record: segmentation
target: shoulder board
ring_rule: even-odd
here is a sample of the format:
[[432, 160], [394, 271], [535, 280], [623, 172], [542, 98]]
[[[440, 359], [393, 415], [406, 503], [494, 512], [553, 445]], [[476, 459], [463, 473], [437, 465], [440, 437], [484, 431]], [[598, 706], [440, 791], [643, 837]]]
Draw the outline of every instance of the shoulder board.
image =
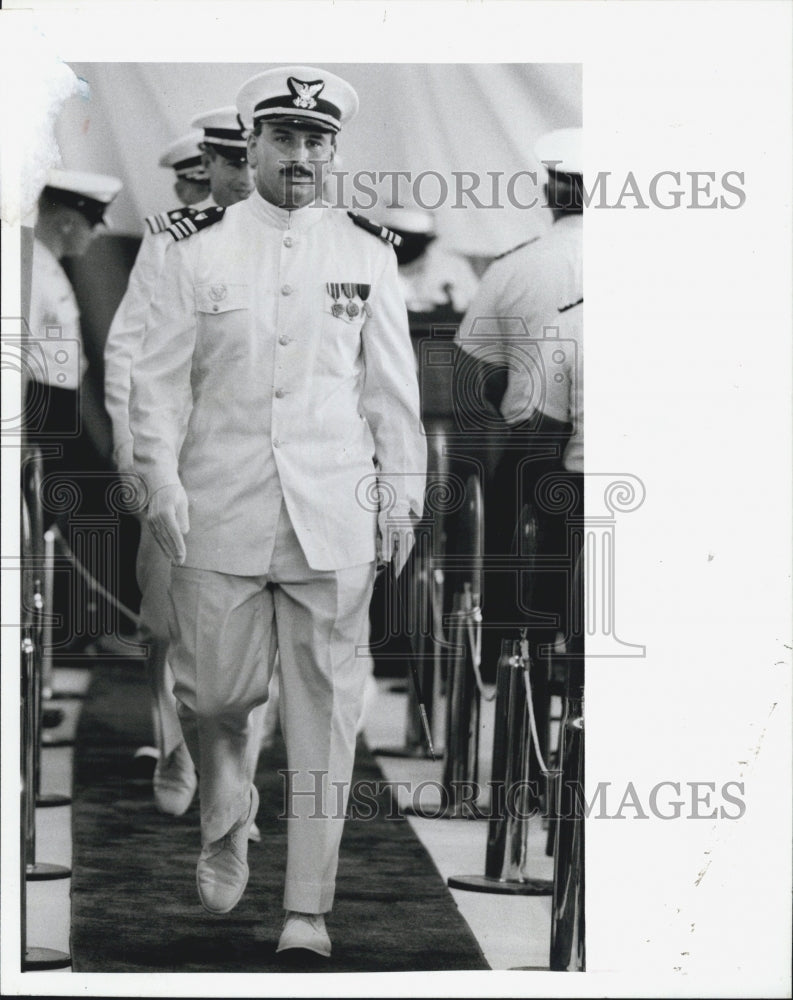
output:
[[213, 206], [176, 222], [168, 227], [167, 231], [175, 241], [180, 241], [220, 221], [227, 210], [223, 207]]
[[540, 236], [535, 237], [522, 242], [498, 255], [493, 258], [494, 261], [500, 260], [506, 257], [516, 251], [539, 240]]
[[396, 247], [400, 246], [402, 242], [402, 237], [384, 226], [382, 226], [352, 211], [346, 213], [350, 217], [354, 224], [380, 238]]
[[152, 234], [158, 234], [164, 232], [170, 225], [183, 219], [196, 214], [196, 211], [188, 207], [184, 207], [146, 217], [145, 222]]
[[560, 307], [558, 308], [558, 312], [562, 313], [567, 311], [582, 303], [583, 303], [583, 296], [576, 301]]

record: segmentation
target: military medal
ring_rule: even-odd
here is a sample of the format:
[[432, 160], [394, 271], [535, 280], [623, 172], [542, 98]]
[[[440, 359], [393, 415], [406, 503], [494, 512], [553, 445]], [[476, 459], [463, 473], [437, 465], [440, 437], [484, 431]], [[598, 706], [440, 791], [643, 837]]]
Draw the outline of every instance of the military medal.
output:
[[352, 318], [358, 315], [360, 310], [357, 304], [353, 301], [352, 301], [356, 293], [354, 284], [343, 284], [342, 287], [345, 297], [349, 300], [346, 305], [346, 314]]
[[358, 297], [362, 300], [363, 306], [363, 310], [367, 317], [371, 317], [373, 313], [372, 308], [367, 301], [371, 290], [371, 286], [367, 284], [359, 284], [355, 286]]
[[334, 317], [341, 317], [344, 312], [344, 307], [338, 300], [341, 294], [341, 286], [337, 283], [328, 283], [325, 288], [334, 300], [334, 301], [331, 307], [331, 311]]

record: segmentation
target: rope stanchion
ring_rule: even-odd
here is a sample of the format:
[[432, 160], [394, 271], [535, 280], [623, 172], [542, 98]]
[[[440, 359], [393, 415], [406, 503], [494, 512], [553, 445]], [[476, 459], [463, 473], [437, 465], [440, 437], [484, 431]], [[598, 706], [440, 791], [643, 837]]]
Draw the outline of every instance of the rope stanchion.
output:
[[52, 611], [54, 604], [55, 541], [55, 533], [49, 528], [44, 534], [44, 604], [46, 612], [43, 624], [42, 635], [42, 689], [45, 698], [50, 699], [54, 696], [52, 680], [53, 676], [52, 635]]
[[[444, 745], [443, 692], [443, 652], [446, 642], [443, 632], [443, 619], [445, 576], [439, 564], [442, 558], [446, 516], [441, 504], [430, 507], [427, 518], [416, 528], [416, 545], [397, 586], [403, 586], [403, 576], [408, 583], [405, 591], [410, 595], [404, 603], [410, 620], [400, 620], [400, 627], [409, 636], [436, 759], [442, 758]], [[420, 706], [415, 685], [407, 684], [404, 744], [393, 747], [379, 747], [372, 750], [375, 755], [391, 758], [432, 759], [422, 724]], [[449, 475], [449, 459], [446, 453], [447, 435], [444, 427], [432, 421], [429, 426], [425, 425], [428, 447], [428, 476], [445, 489]]]
[[43, 460], [40, 448], [29, 448], [24, 452], [22, 470], [22, 486], [25, 505], [29, 517], [30, 543], [27, 571], [30, 580], [29, 595], [31, 602], [30, 638], [34, 646], [36, 668], [32, 673], [34, 771], [33, 784], [36, 805], [47, 807], [68, 805], [72, 800], [67, 795], [41, 793], [41, 763], [43, 702], [51, 688], [51, 659], [48, 655], [50, 643], [48, 637], [51, 627], [48, 613], [52, 605], [52, 534], [44, 531], [44, 517], [41, 495], [43, 472]]
[[[535, 665], [530, 658], [526, 629], [522, 629], [520, 639], [502, 638], [497, 674], [491, 781], [492, 794], [484, 875], [451, 876], [447, 881], [450, 887], [464, 890], [511, 895], [551, 895], [553, 886], [551, 880], [533, 876], [528, 851], [530, 821], [537, 816], [540, 801], [537, 765], [544, 776], [548, 776], [536, 716], [536, 703], [538, 691], [542, 694], [542, 664]], [[525, 511], [520, 528], [525, 536], [524, 555], [533, 556], [536, 545], [536, 525]]]
[[448, 880], [448, 887], [473, 891], [513, 895], [551, 895], [553, 882], [532, 876], [528, 854], [529, 823], [536, 810], [533, 806], [533, 790], [536, 784], [531, 775], [531, 756], [532, 740], [536, 740], [536, 728], [530, 722], [533, 711], [530, 677], [531, 665], [522, 646], [526, 641], [503, 639], [497, 675], [491, 787], [495, 798], [491, 805], [484, 876], [476, 875], [451, 876]]
[[584, 931], [585, 927], [584, 899], [585, 891], [584, 862], [584, 820], [580, 813], [580, 803], [584, 785], [584, 668], [585, 664], [583, 598], [584, 558], [582, 549], [575, 564], [571, 618], [572, 626], [568, 650], [570, 655], [560, 738], [560, 779], [558, 783], [554, 851], [554, 879], [550, 952], [550, 970], [555, 971], [583, 971], [585, 967]]
[[[402, 575], [392, 583], [393, 592], [389, 596], [400, 598], [394, 589], [403, 587], [413, 598], [397, 601], [397, 607], [393, 609], [400, 626], [409, 637], [423, 702], [434, 749], [438, 746], [438, 721], [441, 717], [442, 696], [441, 690], [440, 650], [443, 640], [439, 634], [441, 619], [438, 611], [439, 601], [436, 592], [440, 583], [442, 600], [443, 573], [439, 579], [433, 565], [432, 540], [428, 531], [418, 528], [415, 547]], [[421, 720], [421, 706], [415, 685], [407, 684], [405, 731], [404, 744], [393, 747], [378, 747], [371, 750], [375, 755], [394, 758], [432, 759]], [[442, 757], [442, 753], [435, 749], [435, 759]]]
[[463, 592], [455, 594], [451, 614], [450, 649], [447, 656], [447, 668], [444, 771], [440, 785], [441, 802], [439, 807], [425, 807], [415, 802], [400, 808], [401, 814], [432, 819], [479, 819], [483, 817], [471, 794], [477, 788], [479, 748], [480, 706], [479, 690], [468, 661], [469, 649], [465, 633], [471, 609], [470, 588], [467, 584]]
[[468, 548], [469, 565], [467, 571], [468, 578], [454, 595], [449, 621], [449, 643], [443, 647], [446, 662], [445, 758], [441, 789], [442, 800], [440, 808], [424, 808], [416, 802], [401, 809], [402, 814], [435, 819], [480, 819], [484, 817], [476, 802], [474, 793], [477, 788], [482, 687], [477, 656], [480, 648], [481, 616], [479, 609], [482, 587], [482, 566], [484, 515], [482, 491], [478, 476], [472, 473], [465, 483], [465, 501], [457, 525], [460, 538]]
[[41, 762], [42, 748], [63, 745], [71, 745], [72, 741], [62, 741], [44, 737], [42, 732], [43, 700], [52, 700], [52, 655], [51, 651], [52, 633], [52, 608], [54, 584], [54, 534], [50, 529], [43, 535], [43, 594], [38, 595], [38, 606], [41, 610], [40, 615], [40, 626], [36, 629], [38, 660], [41, 669], [34, 672], [34, 692], [36, 731], [34, 740], [35, 754], [35, 803], [37, 807], [48, 808], [70, 805], [72, 800], [70, 796], [60, 793], [41, 793]]
[[21, 923], [21, 966], [24, 971], [63, 968], [71, 965], [71, 959], [64, 953], [45, 948], [27, 947], [27, 882], [67, 878], [71, 876], [71, 870], [63, 866], [36, 862], [35, 793], [35, 742], [37, 738], [37, 726], [35, 696], [36, 678], [40, 669], [39, 656], [35, 641], [35, 626], [34, 611], [36, 604], [32, 565], [34, 561], [31, 528], [28, 506], [23, 493], [22, 499], [21, 551], [22, 555], [21, 603], [22, 616], [20, 658], [21, 701], [20, 705], [21, 721], [20, 770], [21, 801], [20, 885]]

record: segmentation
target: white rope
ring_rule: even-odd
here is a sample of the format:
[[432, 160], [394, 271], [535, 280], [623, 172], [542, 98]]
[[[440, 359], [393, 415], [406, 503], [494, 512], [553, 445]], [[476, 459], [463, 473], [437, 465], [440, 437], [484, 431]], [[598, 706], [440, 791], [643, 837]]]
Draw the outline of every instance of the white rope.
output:
[[[481, 630], [482, 616], [480, 607], [476, 606], [460, 613], [466, 615], [466, 625], [472, 661], [476, 682], [482, 699], [487, 702], [492, 702], [496, 696], [496, 689], [488, 695], [485, 690], [481, 675]], [[475, 631], [474, 625], [478, 626]]]
[[74, 566], [79, 574], [90, 583], [93, 589], [121, 611], [131, 622], [137, 626], [141, 624], [140, 616], [133, 612], [102, 586], [81, 564], [70, 548], [56, 524], [50, 529], [54, 532], [64, 553]]
[[526, 640], [521, 641], [521, 660], [524, 667], [523, 671], [532, 740], [541, 771], [545, 777], [549, 777], [558, 774], [558, 770], [553, 771], [548, 768], [544, 759], [537, 730], [529, 671], [529, 659]]

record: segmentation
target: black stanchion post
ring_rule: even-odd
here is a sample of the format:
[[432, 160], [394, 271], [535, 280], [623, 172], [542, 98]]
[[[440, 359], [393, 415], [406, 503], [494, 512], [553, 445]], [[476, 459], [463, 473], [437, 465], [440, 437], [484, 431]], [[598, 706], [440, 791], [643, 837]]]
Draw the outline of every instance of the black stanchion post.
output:
[[584, 863], [584, 819], [580, 812], [584, 786], [584, 640], [583, 587], [584, 559], [582, 550], [576, 561], [572, 593], [571, 634], [567, 645], [570, 656], [560, 743], [560, 762], [561, 772], [558, 789], [554, 852], [554, 882], [550, 952], [550, 967], [552, 971], [583, 971], [585, 967], [584, 931], [585, 927], [584, 898], [585, 892]]
[[531, 876], [528, 849], [529, 821], [536, 814], [537, 782], [532, 780], [531, 757], [531, 737], [525, 679], [529, 664], [522, 654], [520, 641], [504, 639], [498, 666], [491, 781], [492, 795], [484, 876], [476, 875], [453, 876], [448, 879], [448, 885], [453, 888], [483, 892], [514, 895], [551, 895], [553, 882]]
[[457, 527], [467, 546], [469, 563], [464, 570], [469, 579], [462, 581], [461, 589], [454, 594], [450, 622], [449, 644], [446, 648], [446, 685], [445, 750], [441, 809], [424, 809], [416, 802], [401, 810], [404, 814], [436, 819], [482, 819], [482, 813], [472, 796], [477, 787], [481, 697], [478, 659], [481, 630], [481, 614], [479, 606], [481, 591], [483, 531], [483, 499], [478, 475], [470, 475], [465, 486], [465, 503]]
[[20, 754], [21, 784], [21, 878], [20, 891], [21, 913], [21, 966], [24, 971], [64, 968], [72, 963], [68, 955], [49, 948], [27, 947], [27, 882], [65, 878], [71, 876], [71, 870], [62, 866], [36, 863], [35, 794], [35, 742], [37, 730], [35, 697], [36, 677], [40, 666], [34, 638], [34, 612], [35, 604], [32, 565], [34, 561], [31, 528], [27, 504], [23, 495], [21, 499], [22, 516], [21, 539], [22, 564], [20, 605], [22, 613], [20, 666], [21, 694], [21, 741]]
[[51, 690], [51, 658], [48, 635], [51, 631], [50, 618], [52, 607], [53, 575], [53, 535], [51, 531], [44, 531], [44, 517], [41, 494], [43, 474], [43, 460], [41, 450], [37, 447], [25, 450], [23, 457], [23, 494], [30, 521], [30, 553], [28, 567], [31, 584], [31, 637], [35, 651], [35, 668], [32, 673], [33, 722], [34, 726], [32, 737], [34, 770], [32, 786], [37, 806], [47, 807], [69, 805], [72, 799], [64, 794], [41, 794], [41, 761], [43, 702]]

